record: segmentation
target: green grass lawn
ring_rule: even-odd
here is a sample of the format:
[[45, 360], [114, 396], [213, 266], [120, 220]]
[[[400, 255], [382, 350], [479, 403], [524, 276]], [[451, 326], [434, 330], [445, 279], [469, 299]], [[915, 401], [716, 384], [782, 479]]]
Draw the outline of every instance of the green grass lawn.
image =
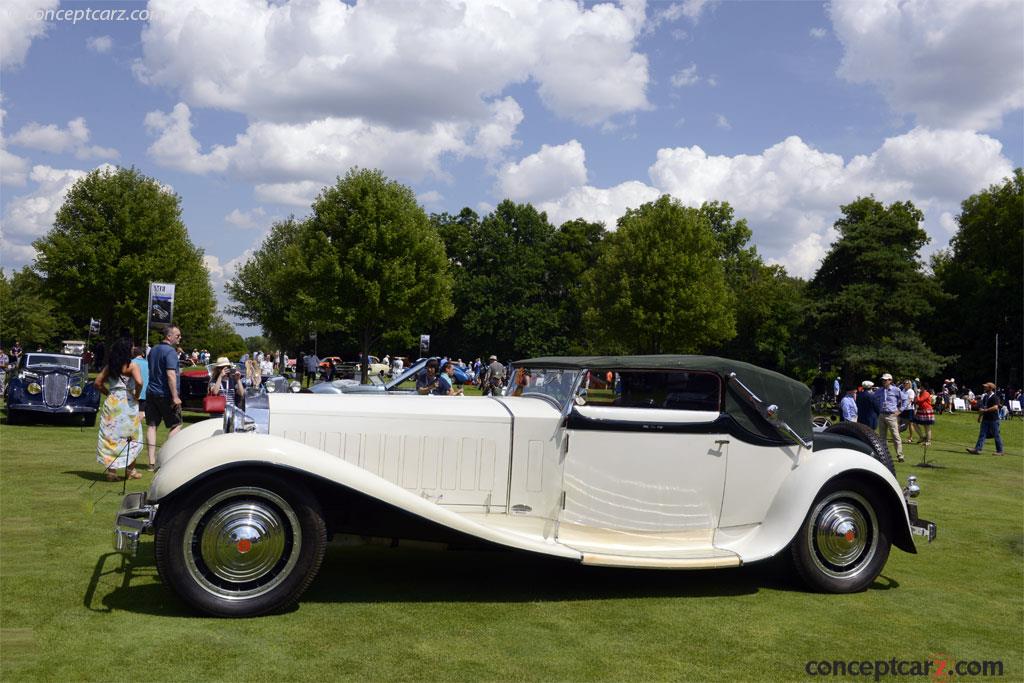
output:
[[[268, 681], [349, 680], [470, 681], [683, 680], [808, 680], [806, 661], [918, 659], [1002, 660], [1005, 680], [1024, 681], [1024, 581], [1022, 504], [1024, 424], [1019, 418], [1002, 426], [1008, 456], [968, 455], [977, 433], [973, 415], [940, 416], [929, 457], [945, 469], [919, 469], [921, 446], [906, 445], [907, 463], [897, 466], [899, 479], [916, 473], [922, 486], [921, 515], [938, 523], [938, 539], [912, 556], [894, 549], [881, 578], [865, 593], [841, 596], [805, 593], [778, 563], [701, 573], [598, 569], [504, 552], [455, 552], [332, 545], [319, 576], [297, 607], [290, 612], [251, 620], [220, 620], [195, 616], [157, 579], [149, 536], [135, 562], [126, 565], [111, 549], [112, 524], [123, 486], [104, 481], [95, 458], [96, 430], [73, 427], [0, 425], [0, 681], [45, 680]], [[144, 490], [152, 476], [147, 471], [143, 480], [127, 484], [128, 491]]]

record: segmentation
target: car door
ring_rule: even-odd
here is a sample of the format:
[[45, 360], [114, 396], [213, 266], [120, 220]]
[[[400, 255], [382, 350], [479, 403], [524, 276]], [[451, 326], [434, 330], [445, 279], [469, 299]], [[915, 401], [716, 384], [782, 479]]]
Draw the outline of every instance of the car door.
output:
[[601, 371], [602, 389], [590, 392], [572, 408], [566, 424], [568, 440], [563, 468], [564, 505], [559, 520], [558, 541], [584, 552], [624, 555], [710, 550], [721, 512], [730, 438], [715, 431], [720, 414], [721, 383], [715, 374], [686, 372]]

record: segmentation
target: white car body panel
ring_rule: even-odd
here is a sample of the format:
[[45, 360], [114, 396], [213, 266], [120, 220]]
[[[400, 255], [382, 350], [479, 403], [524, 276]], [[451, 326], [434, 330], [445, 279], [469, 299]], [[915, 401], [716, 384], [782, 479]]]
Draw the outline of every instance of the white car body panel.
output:
[[[207, 420], [186, 428], [166, 443], [159, 456], [161, 466], [148, 496], [154, 503], [213, 468], [246, 461], [287, 467], [337, 483], [447, 527], [500, 545], [599, 565], [662, 568], [704, 568], [733, 566], [770, 557], [789, 545], [822, 486], [842, 472], [859, 471], [877, 475], [902, 503], [902, 489], [884, 466], [860, 452], [839, 448], [815, 452], [796, 446], [783, 448], [750, 445], [727, 434], [566, 429], [554, 405], [537, 398], [440, 397], [411, 395], [352, 395], [342, 398], [326, 395], [270, 395], [270, 434], [221, 433], [221, 420]], [[718, 413], [590, 407], [587, 416], [597, 420], [610, 409], [617, 420], [644, 422], [675, 418], [679, 424], [712, 422]]]
[[[894, 496], [902, 503], [903, 497], [902, 491], [892, 474], [878, 461], [857, 451], [835, 448], [811, 454], [786, 478], [775, 492], [771, 505], [760, 522], [729, 527], [720, 527], [715, 534], [715, 546], [738, 554], [745, 563], [772, 557], [789, 544], [799, 528], [821, 488], [832, 479], [845, 473], [865, 472], [875, 475], [888, 486]], [[905, 505], [900, 504], [903, 520], [909, 529], [910, 522]]]
[[[474, 506], [482, 510], [506, 506], [511, 448], [510, 418], [507, 410], [496, 401], [481, 397], [443, 397], [411, 395], [376, 396], [371, 394], [346, 396], [342, 411], [337, 398], [305, 394], [270, 398], [270, 434], [305, 444], [364, 469], [435, 502], [447, 505]], [[444, 412], [437, 411], [436, 401], [451, 401]]]
[[319, 449], [278, 436], [259, 434], [220, 434], [197, 441], [178, 451], [162, 465], [149, 494], [154, 501], [159, 500], [204, 472], [237, 462], [258, 462], [299, 470], [324, 479], [341, 483], [350, 488], [434, 522], [484, 540], [518, 549], [577, 560], [581, 559], [580, 553], [553, 542], [507, 531], [499, 527], [482, 524], [480, 515], [472, 518], [430, 501], [340, 457], [326, 454]]

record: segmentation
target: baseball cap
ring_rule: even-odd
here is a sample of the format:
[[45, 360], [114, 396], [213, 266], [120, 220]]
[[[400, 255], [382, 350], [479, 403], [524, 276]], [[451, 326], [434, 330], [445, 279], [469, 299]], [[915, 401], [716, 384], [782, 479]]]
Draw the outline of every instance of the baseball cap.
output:
[[890, 382], [893, 378], [891, 374], [887, 373], [886, 373], [881, 376], [882, 381], [883, 380], [890, 380]]
[[870, 388], [874, 387], [874, 383], [870, 380], [866, 380], [862, 382], [861, 386], [865, 388]]

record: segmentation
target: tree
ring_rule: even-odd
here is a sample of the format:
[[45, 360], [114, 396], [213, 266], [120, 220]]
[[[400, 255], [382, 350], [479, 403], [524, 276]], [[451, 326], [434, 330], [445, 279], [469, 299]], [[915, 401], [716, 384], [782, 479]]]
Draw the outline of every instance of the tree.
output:
[[700, 209], [700, 215], [707, 220], [718, 244], [718, 254], [723, 266], [726, 282], [735, 299], [736, 335], [717, 349], [717, 353], [780, 371], [788, 369], [792, 366], [794, 358], [792, 343], [795, 331], [800, 330], [806, 307], [803, 293], [803, 282], [788, 276], [784, 268], [776, 265], [766, 265], [754, 246], [748, 244], [752, 234], [745, 219], [735, 220], [733, 208], [726, 202], [704, 202]]
[[600, 241], [601, 227], [581, 222], [571, 222], [558, 231], [547, 221], [547, 216], [529, 204], [517, 204], [506, 199], [481, 221], [471, 209], [465, 209], [457, 216], [435, 215], [432, 219], [444, 239], [455, 282], [453, 299], [459, 313], [438, 336], [441, 348], [476, 354], [494, 353], [503, 359], [566, 352], [578, 337], [578, 326], [572, 327], [570, 311], [574, 303], [567, 298], [573, 295], [581, 270], [588, 260], [593, 241]]
[[209, 349], [214, 359], [219, 356], [226, 356], [233, 361], [238, 361], [247, 350], [245, 342], [230, 323], [217, 313], [203, 335], [197, 338], [196, 347]]
[[250, 352], [263, 351], [265, 352], [272, 349], [273, 345], [270, 339], [261, 335], [257, 335], [244, 338], [245, 348]]
[[308, 228], [307, 222], [290, 217], [273, 224], [269, 234], [251, 256], [237, 270], [225, 287], [234, 304], [227, 307], [227, 312], [258, 325], [276, 344], [286, 348], [294, 348], [303, 344], [310, 329], [302, 311], [295, 304], [302, 284], [294, 275], [305, 258], [299, 242], [303, 229]]
[[[364, 358], [376, 344], [409, 345], [415, 332], [439, 323], [452, 316], [452, 283], [443, 243], [409, 188], [387, 178], [378, 170], [352, 169], [334, 185], [324, 189], [313, 203], [313, 213], [286, 254], [290, 275], [296, 276], [297, 288], [294, 305], [297, 314], [309, 321], [312, 330], [347, 330], [356, 337]], [[361, 381], [366, 382], [367, 364], [363, 364]]]
[[808, 287], [808, 293], [813, 302], [814, 325], [810, 340], [813, 351], [840, 363], [843, 375], [869, 377], [888, 371], [897, 376], [932, 376], [947, 360], [930, 349], [917, 329], [917, 321], [929, 319], [935, 302], [918, 253], [928, 241], [928, 236], [920, 226], [924, 215], [910, 202], [895, 202], [886, 207], [870, 196], [841, 207], [843, 215], [834, 225], [840, 237], [832, 246]]
[[54, 347], [61, 333], [71, 333], [73, 328], [67, 316], [59, 312], [54, 301], [47, 297], [44, 291], [43, 281], [27, 267], [12, 274], [10, 281], [0, 270], [0, 330], [3, 336], [3, 343], [8, 346], [19, 339], [26, 348], [34, 348], [38, 344], [47, 347]]
[[187, 335], [204, 331], [210, 324], [215, 308], [214, 296], [200, 250], [193, 245], [180, 218], [180, 198], [135, 169], [118, 168], [93, 171], [74, 184], [56, 215], [52, 229], [34, 244], [39, 253], [35, 267], [44, 277], [46, 291], [77, 326], [83, 329], [91, 317], [103, 320], [103, 332], [109, 340], [115, 338], [126, 328], [140, 337], [146, 325], [149, 282], [154, 281], [176, 283], [175, 320]]
[[709, 222], [697, 209], [690, 208], [666, 195], [655, 201], [627, 211], [618, 223], [618, 230], [607, 237], [605, 246], [594, 267], [585, 275], [582, 294], [583, 319], [596, 350], [612, 353], [696, 353], [725, 342], [735, 334], [734, 300], [726, 284], [723, 265], [719, 258], [720, 248]]
[[951, 240], [949, 249], [936, 255], [932, 264], [938, 284], [953, 299], [940, 310], [936, 326], [932, 328], [940, 352], [960, 356], [956, 366], [949, 368], [950, 374], [976, 385], [993, 379], [995, 360], [995, 335], [999, 335], [1000, 384], [1008, 383], [1021, 387], [1022, 333], [1024, 329], [1024, 295], [1021, 272], [1024, 261], [1024, 170], [1018, 167], [1010, 178], [964, 200], [958, 217], [959, 229]]

